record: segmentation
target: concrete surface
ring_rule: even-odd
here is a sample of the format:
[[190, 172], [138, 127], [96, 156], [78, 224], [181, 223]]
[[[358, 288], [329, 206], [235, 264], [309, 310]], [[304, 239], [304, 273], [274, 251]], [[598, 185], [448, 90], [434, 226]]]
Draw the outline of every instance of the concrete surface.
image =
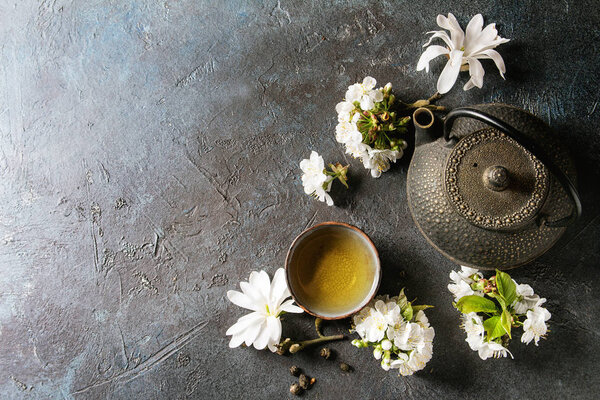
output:
[[[600, 389], [598, 371], [600, 299], [598, 295], [600, 215], [599, 69], [600, 17], [598, 1], [500, 1], [356, 2], [229, 1], [27, 1], [0, 1], [0, 398], [279, 399], [289, 397], [289, 365], [298, 364], [319, 381], [304, 398], [334, 399], [453, 398], [594, 398]], [[481, 361], [466, 345], [446, 287], [452, 264], [436, 253], [419, 234], [408, 212], [405, 189], [408, 156], [377, 181], [354, 160], [347, 158], [334, 138], [335, 107], [348, 85], [369, 74], [383, 84], [390, 80], [403, 99], [415, 100], [432, 94], [444, 61], [435, 60], [430, 74], [414, 70], [428, 31], [436, 28], [436, 14], [454, 12], [464, 26], [479, 11], [512, 41], [499, 49], [507, 64], [506, 82], [487, 61], [484, 88], [463, 92], [466, 74], [440, 103], [449, 107], [495, 101], [509, 103], [534, 112], [550, 124], [576, 158], [585, 215], [547, 255], [511, 274], [549, 299], [552, 333], [537, 347], [512, 341], [513, 359]], [[385, 276], [380, 293], [394, 293], [406, 285], [409, 295], [437, 307], [428, 313], [436, 332], [433, 358], [426, 370], [406, 379], [383, 371], [367, 350], [355, 350], [348, 342], [334, 344], [339, 358], [356, 367], [353, 374], [341, 374], [336, 364], [320, 359], [314, 350], [289, 358], [249, 349], [229, 349], [224, 332], [244, 311], [232, 305], [224, 296], [254, 269], [264, 268], [271, 273], [283, 263], [288, 244], [303, 228], [328, 219], [356, 224], [371, 236], [381, 253]], [[303, 194], [298, 163], [314, 148], [328, 160], [351, 163], [351, 191], [333, 190], [338, 206], [329, 208]], [[284, 334], [306, 339], [314, 335], [311, 317], [289, 317]], [[347, 321], [326, 324], [325, 333], [345, 332]]]

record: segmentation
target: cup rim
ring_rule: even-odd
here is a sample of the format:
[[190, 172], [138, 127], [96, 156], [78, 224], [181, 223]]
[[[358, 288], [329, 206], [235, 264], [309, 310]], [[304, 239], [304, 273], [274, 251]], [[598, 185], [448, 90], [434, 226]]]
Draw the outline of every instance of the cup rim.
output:
[[[377, 294], [381, 281], [381, 264], [377, 248], [367, 234], [360, 229], [352, 225], [346, 223], [333, 221], [327, 221], [315, 225], [304, 230], [293, 240], [288, 250], [285, 261], [285, 268], [286, 282], [292, 297], [296, 304], [306, 312], [311, 315], [326, 320], [335, 320], [347, 318], [356, 313], [366, 306]], [[366, 241], [376, 260], [376, 266], [375, 270], [376, 276], [376, 284], [370, 296], [366, 297], [356, 308], [349, 312], [338, 316], [323, 316], [311, 310], [299, 301], [290, 282], [290, 266], [292, 251], [296, 246], [299, 241], [305, 239], [312, 231], [325, 226], [338, 226], [348, 228], [354, 231], [363, 237]]]

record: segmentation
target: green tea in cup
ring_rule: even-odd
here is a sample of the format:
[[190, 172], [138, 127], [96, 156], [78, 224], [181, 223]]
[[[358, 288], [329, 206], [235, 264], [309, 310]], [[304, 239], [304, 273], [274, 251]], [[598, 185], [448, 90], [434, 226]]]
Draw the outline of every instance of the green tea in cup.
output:
[[296, 302], [309, 313], [327, 319], [344, 318], [356, 312], [366, 305], [375, 295], [380, 281], [380, 264], [376, 248], [366, 234], [354, 227], [343, 223], [327, 222], [308, 229], [298, 236], [289, 250], [286, 262], [288, 285]]

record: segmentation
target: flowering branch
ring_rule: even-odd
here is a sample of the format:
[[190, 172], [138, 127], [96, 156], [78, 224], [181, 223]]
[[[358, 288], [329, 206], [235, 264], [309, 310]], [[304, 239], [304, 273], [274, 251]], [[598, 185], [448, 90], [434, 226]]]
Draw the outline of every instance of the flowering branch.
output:
[[333, 200], [329, 194], [333, 181], [337, 179], [348, 189], [348, 182], [347, 173], [349, 166], [343, 166], [339, 163], [328, 165], [331, 171], [324, 167], [324, 160], [317, 152], [312, 151], [309, 159], [305, 159], [300, 162], [300, 167], [303, 172], [301, 179], [304, 187], [305, 193], [313, 196], [322, 202], [326, 202], [329, 207], [334, 204]]
[[462, 313], [462, 326], [467, 334], [466, 340], [473, 351], [477, 351], [481, 359], [504, 357], [508, 354], [512, 355], [507, 347], [513, 334], [513, 328], [522, 327], [524, 332], [521, 338], [522, 343], [529, 344], [533, 339], [537, 347], [539, 339], [546, 336], [547, 330], [546, 322], [551, 318], [550, 312], [541, 305], [547, 301], [534, 293], [532, 287], [526, 284], [518, 284], [506, 273], [496, 269], [496, 275], [486, 280], [478, 270], [463, 266], [460, 272], [452, 271], [449, 276], [453, 282], [447, 286], [455, 298], [454, 306]]

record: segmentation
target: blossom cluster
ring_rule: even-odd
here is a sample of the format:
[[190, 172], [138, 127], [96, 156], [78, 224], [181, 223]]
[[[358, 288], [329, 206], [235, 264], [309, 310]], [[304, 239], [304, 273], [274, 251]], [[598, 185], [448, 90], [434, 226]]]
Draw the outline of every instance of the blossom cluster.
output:
[[517, 284], [507, 273], [496, 270], [496, 275], [486, 280], [477, 269], [462, 266], [460, 271], [451, 271], [450, 276], [452, 283], [447, 286], [454, 297], [454, 306], [463, 313], [462, 317], [462, 326], [467, 334], [466, 341], [472, 350], [477, 351], [481, 359], [485, 360], [490, 357], [506, 357], [511, 352], [506, 348], [512, 336], [513, 328], [522, 327], [523, 331], [521, 341], [526, 344], [533, 342], [537, 346], [540, 339], [546, 335], [548, 330], [546, 323], [551, 317], [550, 311], [541, 306], [546, 302], [546, 298], [540, 298], [528, 284]]
[[305, 159], [300, 162], [300, 167], [303, 172], [301, 179], [306, 194], [312, 195], [320, 201], [326, 202], [329, 207], [334, 204], [333, 200], [329, 194], [332, 184], [335, 179], [339, 179], [342, 184], [348, 188], [347, 179], [347, 174], [348, 166], [343, 167], [340, 163], [333, 164], [329, 164], [330, 172], [325, 167], [324, 159], [317, 152], [312, 151], [309, 159]]
[[390, 168], [390, 163], [402, 157], [403, 151], [407, 146], [407, 142], [398, 136], [407, 132], [406, 126], [411, 117], [401, 117], [392, 109], [396, 102], [395, 96], [391, 93], [392, 87], [391, 83], [386, 84], [384, 88], [376, 88], [376, 80], [368, 76], [360, 83], [350, 85], [345, 95], [345, 100], [336, 105], [336, 110], [338, 114], [338, 123], [336, 127], [336, 140], [345, 145], [346, 153], [361, 160], [365, 168], [370, 170], [372, 175], [375, 179]]
[[419, 305], [412, 305], [407, 299], [402, 290], [399, 296], [391, 297], [387, 296], [378, 296], [358, 313], [353, 316], [354, 331], [362, 338], [353, 340], [352, 344], [359, 348], [372, 347], [374, 356], [377, 360], [381, 360], [381, 365], [384, 370], [397, 369], [401, 375], [406, 376], [423, 369], [432, 356], [432, 345], [435, 333], [433, 327], [431, 327], [423, 310], [432, 306]]

